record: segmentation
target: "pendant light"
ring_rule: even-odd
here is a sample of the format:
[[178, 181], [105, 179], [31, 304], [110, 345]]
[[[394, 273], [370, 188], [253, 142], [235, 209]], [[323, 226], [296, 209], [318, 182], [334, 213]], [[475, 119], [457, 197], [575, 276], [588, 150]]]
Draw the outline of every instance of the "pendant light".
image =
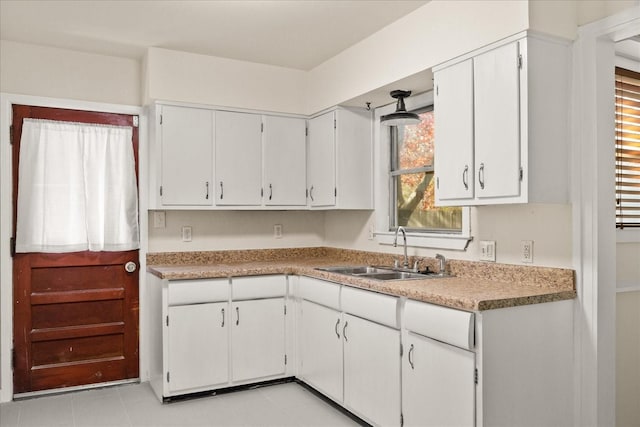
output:
[[397, 99], [396, 111], [393, 113], [381, 116], [380, 120], [382, 125], [391, 126], [410, 125], [420, 123], [420, 118], [417, 114], [406, 111], [404, 100], [407, 97], [411, 95], [411, 91], [398, 90], [390, 91], [390, 96]]

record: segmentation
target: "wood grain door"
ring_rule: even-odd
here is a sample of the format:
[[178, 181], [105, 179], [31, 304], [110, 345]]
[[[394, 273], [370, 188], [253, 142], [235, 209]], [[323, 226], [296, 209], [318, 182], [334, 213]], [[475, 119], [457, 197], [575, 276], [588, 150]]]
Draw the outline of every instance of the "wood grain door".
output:
[[[128, 273], [123, 266], [128, 262], [134, 262], [139, 267], [139, 250], [119, 252], [79, 252], [62, 254], [36, 253], [15, 254], [13, 263], [14, 309], [14, 394], [135, 378], [139, 377], [139, 311], [138, 270]], [[13, 236], [16, 229], [19, 152], [23, 118], [30, 118], [127, 126], [134, 128], [132, 141], [136, 163], [136, 175], [138, 167], [138, 138], [137, 117], [129, 115], [14, 105], [12, 125], [13, 157]]]

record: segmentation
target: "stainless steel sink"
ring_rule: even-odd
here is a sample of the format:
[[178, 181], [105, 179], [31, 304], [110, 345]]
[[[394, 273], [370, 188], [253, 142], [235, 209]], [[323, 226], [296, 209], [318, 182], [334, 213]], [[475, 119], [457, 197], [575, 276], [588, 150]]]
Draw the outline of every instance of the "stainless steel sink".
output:
[[436, 273], [422, 273], [407, 271], [405, 271], [391, 267], [367, 266], [338, 266], [336, 267], [328, 267], [316, 268], [318, 270], [351, 276], [383, 281], [402, 280], [410, 280], [425, 279], [439, 277], [446, 277]]

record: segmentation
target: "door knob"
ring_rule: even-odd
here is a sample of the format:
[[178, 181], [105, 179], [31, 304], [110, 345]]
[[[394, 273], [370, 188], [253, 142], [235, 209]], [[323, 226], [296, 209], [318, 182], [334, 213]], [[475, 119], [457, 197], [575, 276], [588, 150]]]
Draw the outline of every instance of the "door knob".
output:
[[135, 262], [131, 261], [128, 261], [124, 266], [126, 272], [131, 273], [135, 272], [137, 268], [137, 266]]

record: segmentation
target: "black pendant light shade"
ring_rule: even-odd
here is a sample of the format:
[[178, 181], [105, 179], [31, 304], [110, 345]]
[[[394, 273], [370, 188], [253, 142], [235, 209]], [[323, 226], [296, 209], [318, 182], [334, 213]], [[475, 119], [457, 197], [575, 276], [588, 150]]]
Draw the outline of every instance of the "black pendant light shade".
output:
[[407, 97], [411, 95], [411, 91], [398, 90], [390, 91], [390, 96], [397, 99], [396, 111], [393, 113], [381, 116], [381, 124], [388, 126], [410, 125], [419, 123], [420, 119], [417, 114], [406, 111], [404, 100]]

